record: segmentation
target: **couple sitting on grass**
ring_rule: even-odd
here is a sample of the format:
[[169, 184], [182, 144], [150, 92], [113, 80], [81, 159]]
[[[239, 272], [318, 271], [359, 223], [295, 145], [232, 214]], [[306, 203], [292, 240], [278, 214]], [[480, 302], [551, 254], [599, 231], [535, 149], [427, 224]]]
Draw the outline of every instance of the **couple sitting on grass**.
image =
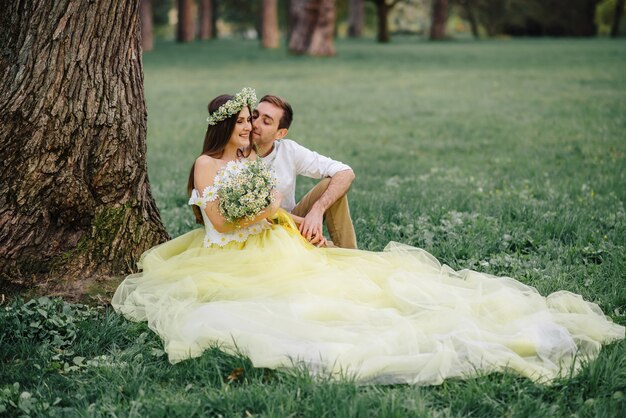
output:
[[[436, 385], [449, 378], [466, 378], [496, 372], [513, 372], [542, 383], [577, 372], [581, 365], [597, 356], [603, 344], [624, 338], [624, 327], [613, 323], [597, 306], [566, 290], [543, 297], [533, 288], [509, 277], [498, 277], [470, 270], [453, 271], [424, 250], [392, 241], [382, 252], [358, 251], [345, 195], [355, 176], [347, 165], [331, 160], [285, 139], [293, 114], [287, 102], [275, 96], [265, 96], [257, 106], [254, 90], [244, 89], [234, 96], [220, 95], [209, 104], [208, 124], [202, 155], [196, 159], [189, 180], [190, 204], [203, 226], [145, 252], [140, 261], [141, 272], [127, 277], [116, 291], [111, 305], [132, 321], [145, 321], [162, 338], [171, 363], [202, 355], [203, 350], [213, 346], [248, 356], [256, 367], [287, 369], [304, 367], [313, 376], [345, 377], [364, 383]], [[299, 174], [324, 179], [296, 205], [295, 177]], [[321, 233], [324, 218], [332, 243]]]

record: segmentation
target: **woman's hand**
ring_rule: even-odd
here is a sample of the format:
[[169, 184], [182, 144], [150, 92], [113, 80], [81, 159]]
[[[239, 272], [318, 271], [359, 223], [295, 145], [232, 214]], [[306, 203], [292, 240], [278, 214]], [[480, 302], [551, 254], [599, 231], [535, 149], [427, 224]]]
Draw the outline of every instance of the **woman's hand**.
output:
[[283, 197], [281, 193], [276, 189], [273, 189], [271, 193], [274, 197], [273, 201], [272, 201], [265, 210], [266, 214], [267, 212], [267, 217], [272, 217], [280, 208], [280, 206], [282, 202]]

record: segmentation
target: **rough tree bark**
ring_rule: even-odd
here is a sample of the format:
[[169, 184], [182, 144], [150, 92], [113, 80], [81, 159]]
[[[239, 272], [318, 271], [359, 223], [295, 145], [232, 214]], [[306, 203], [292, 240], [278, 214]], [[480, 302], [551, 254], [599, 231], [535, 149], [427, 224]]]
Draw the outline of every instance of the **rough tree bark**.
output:
[[448, 15], [448, 0], [433, 0], [432, 8], [433, 8], [432, 20], [430, 34], [430, 40], [441, 40], [445, 38], [445, 29], [447, 21]]
[[177, 42], [189, 42], [194, 40], [195, 28], [193, 12], [194, 4], [194, 0], [178, 0], [178, 13], [177, 36]]
[[617, 0], [616, 5], [614, 12], [613, 20], [610, 34], [612, 38], [616, 38], [619, 36], [619, 32], [620, 24], [623, 13], [624, 8], [625, 0]]
[[141, 0], [140, 18], [141, 20], [141, 33], [142, 47], [143, 51], [149, 51], [153, 50], [154, 45], [153, 40], [153, 25], [152, 4], [152, 0]]
[[125, 274], [135, 267], [135, 262], [143, 251], [168, 238], [151, 194], [146, 169], [146, 112], [144, 100], [139, 28], [139, 2], [132, 0], [110, 0], [106, 2], [79, 2], [72, 0], [24, 0], [5, 3], [0, 21], [0, 148], [0, 287], [41, 285], [46, 290], [65, 288], [95, 277]]
[[200, 40], [207, 40], [211, 38], [213, 34], [212, 25], [213, 24], [212, 15], [213, 9], [212, 0], [199, 0], [199, 32], [198, 36]]
[[277, 5], [277, 0], [263, 0], [262, 11], [262, 48], [278, 48], [279, 44], [278, 14]]
[[349, 0], [349, 17], [348, 36], [351, 38], [360, 38], [362, 35], [364, 24], [364, 18], [365, 14], [364, 5], [364, 0]]
[[333, 35], [335, 23], [335, 0], [291, 0], [291, 17], [293, 25], [289, 42], [289, 52], [296, 54], [306, 54], [316, 56], [331, 56], [335, 55], [335, 49], [333, 41]]

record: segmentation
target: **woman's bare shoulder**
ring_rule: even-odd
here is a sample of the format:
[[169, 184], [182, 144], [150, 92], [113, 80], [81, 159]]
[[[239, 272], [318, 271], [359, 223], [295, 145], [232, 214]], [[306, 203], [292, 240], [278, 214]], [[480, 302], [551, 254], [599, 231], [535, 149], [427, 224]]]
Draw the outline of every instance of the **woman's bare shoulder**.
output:
[[223, 161], [217, 159], [206, 155], [202, 155], [196, 159], [194, 167], [194, 180], [195, 186], [203, 188], [209, 185], [213, 184], [213, 180], [220, 168], [224, 165]]
[[216, 167], [220, 164], [220, 160], [217, 159], [207, 155], [200, 155], [195, 161], [195, 165], [200, 167], [207, 168], [214, 166]]

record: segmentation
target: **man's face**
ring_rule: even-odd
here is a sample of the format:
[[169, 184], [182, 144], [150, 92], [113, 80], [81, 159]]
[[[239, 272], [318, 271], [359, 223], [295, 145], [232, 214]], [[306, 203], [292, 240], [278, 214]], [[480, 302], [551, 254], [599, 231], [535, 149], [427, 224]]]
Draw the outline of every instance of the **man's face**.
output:
[[252, 140], [260, 146], [269, 145], [280, 136], [278, 132], [278, 128], [280, 120], [283, 115], [283, 110], [280, 108], [268, 102], [261, 102], [253, 112], [253, 121]]

